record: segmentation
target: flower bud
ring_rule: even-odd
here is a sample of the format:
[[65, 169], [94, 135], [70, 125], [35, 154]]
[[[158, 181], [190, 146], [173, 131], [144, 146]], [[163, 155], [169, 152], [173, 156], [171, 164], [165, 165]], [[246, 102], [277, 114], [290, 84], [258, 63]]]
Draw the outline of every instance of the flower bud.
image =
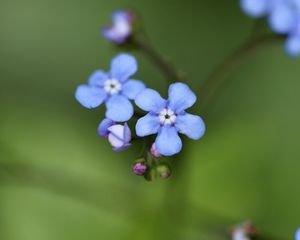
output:
[[168, 179], [171, 175], [171, 171], [170, 167], [165, 164], [159, 164], [161, 165], [157, 166], [157, 172], [159, 175], [161, 179]]
[[109, 142], [112, 146], [114, 151], [119, 152], [124, 150], [130, 146], [131, 136], [131, 132], [126, 122], [124, 125], [119, 124], [115, 124], [112, 120], [106, 119], [104, 119], [100, 124], [98, 128], [98, 134], [102, 137], [107, 138]]
[[235, 227], [232, 232], [232, 240], [249, 240], [254, 239], [254, 238], [257, 234], [257, 232], [255, 226], [250, 222], [245, 222]]
[[128, 39], [132, 36], [133, 30], [133, 25], [135, 17], [135, 15], [132, 11], [126, 10], [122, 10], [118, 11], [115, 11], [112, 15], [112, 25], [104, 28], [102, 33], [105, 38], [110, 41], [118, 45], [126, 43]]
[[137, 162], [133, 167], [133, 169], [132, 169], [135, 175], [136, 174], [138, 176], [142, 176], [146, 173], [147, 169], [147, 165], [141, 162]]
[[153, 143], [150, 150], [152, 156], [156, 158], [162, 157], [161, 156], [161, 155], [156, 147], [156, 145], [157, 144]]

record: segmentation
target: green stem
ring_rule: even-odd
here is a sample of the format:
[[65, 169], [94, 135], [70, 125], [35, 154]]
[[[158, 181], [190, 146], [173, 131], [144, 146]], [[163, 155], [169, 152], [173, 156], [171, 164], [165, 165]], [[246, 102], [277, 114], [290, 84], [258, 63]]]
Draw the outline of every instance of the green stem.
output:
[[283, 38], [280, 36], [272, 34], [266, 34], [268, 35], [256, 36], [252, 37], [243, 44], [235, 51], [224, 59], [213, 71], [208, 77], [205, 82], [201, 85], [199, 90], [197, 92], [201, 90], [202, 100], [202, 110], [204, 111], [212, 100], [215, 99], [219, 89], [223, 86], [225, 82], [228, 78], [229, 74], [235, 70], [250, 56], [262, 47], [272, 43], [281, 42]]
[[155, 66], [158, 67], [165, 76], [168, 83], [178, 82], [182, 82], [184, 80], [179, 76], [178, 72], [171, 63], [164, 58], [161, 54], [157, 52], [151, 44], [147, 41], [145, 37], [141, 36], [135, 36], [132, 38], [132, 42], [138, 50], [139, 50], [151, 61], [152, 61]]

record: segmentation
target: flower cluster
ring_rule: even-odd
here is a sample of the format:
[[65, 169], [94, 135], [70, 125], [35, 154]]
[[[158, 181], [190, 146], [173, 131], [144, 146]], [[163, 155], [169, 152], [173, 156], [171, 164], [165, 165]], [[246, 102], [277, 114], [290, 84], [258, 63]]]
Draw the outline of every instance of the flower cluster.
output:
[[196, 140], [201, 138], [205, 131], [205, 126], [203, 120], [198, 116], [184, 112], [196, 102], [196, 96], [186, 84], [180, 83], [171, 84], [168, 91], [169, 96], [168, 100], [163, 99], [157, 91], [146, 87], [141, 81], [129, 79], [137, 70], [137, 64], [136, 60], [133, 56], [126, 54], [121, 54], [114, 58], [111, 63], [111, 69], [109, 73], [99, 70], [95, 71], [90, 77], [87, 84], [79, 85], [76, 91], [75, 96], [79, 103], [87, 108], [94, 108], [99, 106], [105, 102], [106, 108], [106, 118], [100, 124], [98, 128], [98, 133], [101, 137], [108, 138], [115, 151], [120, 151], [126, 149], [130, 144], [131, 136], [131, 132], [127, 124], [121, 125], [116, 122], [125, 122], [131, 119], [134, 113], [134, 108], [129, 100], [134, 100], [135, 104], [143, 110], [149, 112], [148, 114], [138, 120], [136, 124], [136, 136], [141, 137], [157, 134], [155, 142], [151, 148], [154, 157], [159, 157], [160, 155], [169, 156], [179, 153], [182, 147], [182, 142], [177, 133], [184, 134], [190, 138]]
[[300, 0], [241, 0], [241, 8], [249, 15], [253, 17], [261, 17], [265, 16], [268, 17], [268, 21], [271, 28], [275, 33], [280, 34], [286, 35], [287, 39], [285, 43], [285, 48], [287, 53], [291, 56], [300, 56]]
[[[99, 106], [105, 104], [106, 108], [105, 117], [98, 126], [98, 135], [103, 138], [107, 139], [114, 151], [120, 152], [130, 147], [134, 140], [142, 140], [147, 147], [140, 158], [136, 160], [132, 170], [137, 176], [145, 176], [146, 179], [151, 180], [158, 176], [163, 179], [168, 178], [171, 174], [171, 170], [168, 163], [160, 159], [164, 156], [171, 156], [180, 152], [182, 148], [182, 141], [178, 134], [183, 134], [192, 139], [197, 140], [201, 138], [205, 131], [205, 125], [202, 119], [198, 116], [187, 113], [186, 109], [190, 108], [196, 101], [197, 97], [185, 83], [176, 82], [170, 85], [168, 91], [168, 99], [162, 98], [158, 92], [145, 86], [143, 82], [139, 80], [131, 79], [138, 69], [137, 59], [130, 54], [122, 53], [112, 59], [109, 71], [98, 70], [94, 71], [88, 79], [87, 83], [78, 86], [75, 93], [75, 97], [80, 104], [86, 108], [91, 109]], [[113, 14], [113, 26], [104, 28], [103, 33], [104, 37], [116, 44], [124, 44], [132, 34], [133, 13], [128, 11], [118, 11]], [[132, 102], [139, 108], [147, 113], [143, 114], [139, 112], [135, 112]], [[133, 134], [129, 126], [135, 125], [135, 134]], [[157, 135], [155, 138], [151, 135]]]

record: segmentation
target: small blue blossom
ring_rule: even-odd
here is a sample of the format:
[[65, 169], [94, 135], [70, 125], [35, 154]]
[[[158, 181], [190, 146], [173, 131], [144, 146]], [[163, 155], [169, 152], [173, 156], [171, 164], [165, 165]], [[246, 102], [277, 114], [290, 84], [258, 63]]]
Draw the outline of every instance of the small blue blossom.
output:
[[300, 240], [300, 227], [296, 232], [295, 236], [295, 240]]
[[130, 11], [117, 11], [113, 13], [112, 18], [112, 26], [108, 27], [105, 27], [102, 32], [103, 36], [108, 40], [111, 41], [116, 44], [122, 44], [131, 36], [132, 32], [132, 27], [134, 16], [132, 12]]
[[91, 109], [99, 106], [105, 102], [107, 110], [106, 113], [106, 117], [117, 122], [124, 122], [129, 120], [133, 114], [133, 107], [129, 100], [129, 99], [133, 100], [139, 92], [145, 88], [145, 86], [141, 81], [129, 79], [138, 69], [136, 60], [133, 56], [126, 54], [121, 54], [111, 60], [111, 68], [109, 74], [100, 70], [95, 71], [90, 77], [87, 84], [81, 85], [77, 88], [75, 95], [76, 99], [85, 107]]
[[131, 136], [131, 131], [126, 122], [124, 125], [118, 124], [117, 124], [113, 121], [109, 119], [104, 119], [100, 124], [98, 128], [98, 135], [104, 138], [107, 138], [109, 142], [112, 146], [114, 151], [119, 152], [120, 152], [126, 149], [130, 146]]
[[175, 83], [170, 85], [168, 92], [168, 100], [163, 99], [157, 91], [150, 89], [144, 89], [137, 95], [135, 101], [136, 105], [145, 111], [149, 112], [147, 115], [139, 119], [136, 125], [136, 134], [141, 137], [158, 133], [155, 142], [155, 146], [159, 153], [165, 156], [170, 156], [179, 153], [182, 148], [182, 142], [178, 134], [179, 133], [184, 134], [190, 138], [195, 140], [199, 139], [204, 135], [205, 129], [205, 125], [202, 119], [198, 116], [186, 113], [185, 110], [193, 105], [196, 101], [196, 96], [185, 83]]

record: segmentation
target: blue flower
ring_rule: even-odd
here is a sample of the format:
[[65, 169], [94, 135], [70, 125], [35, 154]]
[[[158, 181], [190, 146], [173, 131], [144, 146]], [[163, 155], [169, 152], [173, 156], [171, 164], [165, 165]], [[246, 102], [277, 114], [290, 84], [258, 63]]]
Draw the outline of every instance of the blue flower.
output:
[[131, 131], [126, 122], [124, 125], [118, 124], [117, 124], [113, 121], [109, 119], [104, 119], [100, 124], [98, 128], [98, 133], [101, 137], [106, 138], [107, 138], [109, 142], [112, 146], [114, 151], [119, 152], [120, 152], [126, 149], [130, 146], [131, 136]]
[[151, 89], [144, 89], [136, 96], [135, 103], [142, 109], [149, 112], [147, 115], [139, 119], [136, 125], [136, 134], [141, 137], [158, 133], [155, 141], [155, 145], [159, 153], [165, 156], [170, 156], [179, 153], [182, 147], [182, 142], [178, 134], [179, 133], [184, 134], [190, 138], [196, 140], [201, 138], [205, 131], [205, 125], [203, 121], [200, 117], [186, 113], [185, 110], [193, 105], [196, 100], [196, 96], [189, 88], [186, 84], [180, 83], [175, 83], [170, 85], [168, 92], [169, 97], [168, 100], [163, 99], [159, 94], [159, 93]]
[[247, 14], [254, 17], [258, 17], [265, 16], [269, 11], [271, 7], [272, 0], [241, 0], [240, 3], [242, 10]]
[[114, 42], [112, 43], [120, 44], [124, 43], [131, 36], [132, 32], [132, 27], [134, 16], [132, 12], [130, 11], [117, 11], [113, 13], [112, 18], [112, 26], [108, 27], [105, 27], [102, 32], [103, 36], [108, 40]]
[[131, 118], [133, 114], [133, 107], [129, 100], [130, 99], [134, 99], [136, 96], [145, 86], [141, 81], [129, 79], [137, 70], [137, 64], [136, 60], [133, 56], [126, 54], [120, 54], [112, 60], [109, 74], [100, 70], [95, 71], [90, 77], [87, 84], [81, 85], [77, 88], [75, 95], [76, 99], [85, 107], [91, 109], [99, 106], [105, 102], [107, 110], [106, 113], [106, 117], [117, 122], [125, 122]]
[[249, 15], [255, 17], [267, 16], [269, 24], [271, 28], [275, 33], [287, 35], [287, 39], [285, 45], [286, 52], [291, 56], [300, 56], [300, 0], [241, 0], [241, 8]]
[[295, 236], [295, 240], [300, 240], [300, 227], [296, 232]]

